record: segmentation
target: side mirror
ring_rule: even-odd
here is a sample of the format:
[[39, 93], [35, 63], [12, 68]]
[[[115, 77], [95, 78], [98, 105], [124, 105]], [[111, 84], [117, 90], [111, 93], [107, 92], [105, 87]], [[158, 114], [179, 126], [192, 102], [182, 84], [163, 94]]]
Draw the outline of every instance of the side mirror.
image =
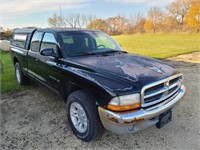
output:
[[54, 52], [53, 48], [44, 48], [46, 49], [42, 49], [40, 52], [41, 55], [46, 56], [58, 57], [58, 55]]

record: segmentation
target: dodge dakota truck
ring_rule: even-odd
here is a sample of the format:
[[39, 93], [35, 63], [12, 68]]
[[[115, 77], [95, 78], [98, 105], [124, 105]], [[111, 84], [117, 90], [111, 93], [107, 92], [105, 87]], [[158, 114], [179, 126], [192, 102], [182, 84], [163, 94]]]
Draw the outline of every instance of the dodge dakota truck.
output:
[[31, 79], [41, 83], [58, 93], [62, 96], [66, 103], [67, 118], [73, 132], [78, 138], [84, 141], [90, 141], [100, 137], [105, 129], [117, 134], [131, 134], [149, 127], [155, 124], [159, 129], [172, 120], [172, 112], [186, 92], [183, 83], [183, 75], [173, 67], [159, 60], [129, 53], [123, 50], [121, 46], [108, 35], [100, 31], [85, 29], [78, 29], [68, 28], [56, 29], [48, 28], [46, 29], [14, 29], [13, 36], [11, 42], [11, 55], [15, 70], [16, 79], [17, 83], [22, 85], [27, 83]]

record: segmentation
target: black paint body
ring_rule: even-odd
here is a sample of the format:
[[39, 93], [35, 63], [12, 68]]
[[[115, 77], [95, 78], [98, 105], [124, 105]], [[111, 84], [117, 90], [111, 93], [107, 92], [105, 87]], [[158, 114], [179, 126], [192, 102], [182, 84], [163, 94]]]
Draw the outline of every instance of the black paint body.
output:
[[[100, 32], [98, 31], [89, 30], [83, 29], [23, 29], [25, 30], [19, 29], [21, 30], [15, 30], [13, 35], [16, 34], [27, 34], [26, 43], [24, 48], [19, 48], [11, 43], [11, 54], [13, 62], [19, 62], [23, 72], [27, 77], [31, 78], [40, 82], [63, 95], [65, 99], [73, 91], [79, 89], [83, 89], [88, 90], [94, 94], [97, 102], [101, 106], [106, 106], [111, 99], [116, 96], [120, 95], [124, 95], [136, 93], [140, 93], [143, 86], [162, 79], [169, 77], [178, 73], [175, 68], [161, 61], [154, 59], [132, 54], [127, 53], [123, 51], [119, 52], [102, 54], [98, 54], [78, 56], [73, 57], [69, 56], [67, 50], [65, 49], [60, 36], [60, 33], [67, 32]], [[48, 32], [52, 33], [56, 36], [59, 58], [54, 58], [50, 56], [42, 56], [39, 51], [35, 52], [29, 50], [30, 48], [30, 42], [32, 37], [34, 33], [39, 31], [43, 33]]]

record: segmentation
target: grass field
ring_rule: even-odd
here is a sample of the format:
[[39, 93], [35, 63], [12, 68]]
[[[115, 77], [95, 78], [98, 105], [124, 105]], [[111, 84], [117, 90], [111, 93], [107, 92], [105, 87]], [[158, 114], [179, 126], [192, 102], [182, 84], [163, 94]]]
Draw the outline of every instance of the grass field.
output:
[[[144, 34], [146, 35], [126, 35], [114, 36], [113, 38], [117, 40], [123, 48], [129, 52], [139, 54], [156, 58], [161, 58], [161, 59], [178, 55], [192, 52], [196, 51], [200, 51], [200, 35], [189, 35], [185, 34], [175, 35], [159, 34], [161, 35], [148, 35]], [[0, 73], [1, 79], [1, 92], [2, 94], [16, 91], [25, 88], [16, 84], [13, 65], [11, 61], [10, 53], [6, 53], [1, 51], [1, 60], [3, 64], [4, 72]]]
[[133, 53], [152, 57], [161, 59], [170, 57], [182, 54], [189, 53], [196, 51], [200, 51], [200, 35], [184, 34], [159, 34], [151, 35], [146, 34], [142, 35], [124, 35], [114, 36], [112, 37], [116, 40], [122, 45], [123, 49], [131, 53]]
[[21, 86], [17, 84], [15, 80], [14, 69], [13, 64], [11, 62], [11, 58], [10, 53], [6, 52], [2, 52], [1, 50], [1, 59], [3, 66], [3, 72], [0, 73], [1, 79], [1, 92], [4, 93], [13, 92], [18, 90], [21, 89]]

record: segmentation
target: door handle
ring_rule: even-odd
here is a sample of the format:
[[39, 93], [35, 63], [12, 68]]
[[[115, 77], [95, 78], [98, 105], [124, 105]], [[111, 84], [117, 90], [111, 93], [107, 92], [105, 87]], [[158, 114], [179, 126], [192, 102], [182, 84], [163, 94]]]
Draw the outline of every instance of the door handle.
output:
[[39, 62], [39, 59], [37, 58], [36, 57], [35, 62]]

